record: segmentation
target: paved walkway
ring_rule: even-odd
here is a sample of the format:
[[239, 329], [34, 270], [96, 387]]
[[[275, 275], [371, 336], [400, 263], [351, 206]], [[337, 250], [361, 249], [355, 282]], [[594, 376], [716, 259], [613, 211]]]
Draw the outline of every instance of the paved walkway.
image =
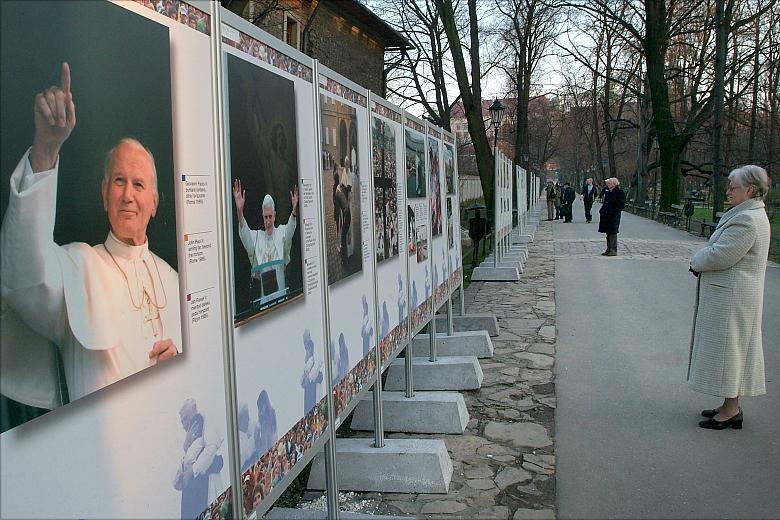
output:
[[743, 430], [708, 431], [698, 428], [699, 410], [719, 405], [718, 399], [692, 392], [685, 384], [696, 279], [687, 271], [691, 254], [703, 246], [705, 239], [623, 212], [619, 238], [619, 256], [611, 259], [599, 256], [605, 247], [604, 235], [597, 233], [597, 205], [592, 224], [585, 224], [582, 203], [578, 200], [574, 209], [575, 223], [554, 222], [558, 345], [555, 369], [558, 406], [556, 413], [557, 501], [559, 518], [776, 518], [780, 516], [780, 376], [780, 269], [775, 265], [767, 270], [763, 332], [768, 395], [744, 399], [745, 425]]

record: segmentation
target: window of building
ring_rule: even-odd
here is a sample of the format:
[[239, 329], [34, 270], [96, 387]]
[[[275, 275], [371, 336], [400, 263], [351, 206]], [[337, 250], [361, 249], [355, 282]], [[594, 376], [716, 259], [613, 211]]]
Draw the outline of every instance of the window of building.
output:
[[298, 21], [291, 16], [287, 15], [285, 17], [285, 42], [289, 45], [299, 50], [300, 50], [300, 25]]

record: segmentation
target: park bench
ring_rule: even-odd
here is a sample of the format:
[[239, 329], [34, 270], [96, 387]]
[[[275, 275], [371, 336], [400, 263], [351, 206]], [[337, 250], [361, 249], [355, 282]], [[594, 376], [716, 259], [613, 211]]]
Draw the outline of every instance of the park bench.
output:
[[667, 224], [669, 224], [673, 227], [677, 227], [678, 222], [680, 222], [682, 218], [683, 205], [677, 204], [672, 204], [671, 207], [673, 211], [667, 212], [662, 211], [658, 213], [660, 219]]
[[[706, 230], [707, 234], [708, 239], [712, 234], [717, 226], [717, 222], [709, 221], [702, 221], [701, 224], [700, 236], [704, 236]], [[722, 212], [717, 212], [715, 217], [719, 220], [724, 213]]]

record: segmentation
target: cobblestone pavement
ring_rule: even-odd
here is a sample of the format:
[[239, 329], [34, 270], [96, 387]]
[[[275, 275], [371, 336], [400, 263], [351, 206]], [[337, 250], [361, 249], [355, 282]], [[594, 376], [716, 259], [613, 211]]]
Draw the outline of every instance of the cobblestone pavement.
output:
[[[660, 240], [628, 239], [619, 237], [618, 244], [619, 257], [641, 260], [646, 259], [672, 261], [686, 260], [691, 258], [695, 252], [703, 246], [704, 240], [693, 238], [684, 241], [680, 240]], [[554, 258], [589, 258], [600, 255], [604, 250], [606, 245], [605, 239], [556, 239], [554, 243]]]
[[[518, 283], [473, 282], [466, 291], [466, 312], [496, 314], [501, 334], [493, 339], [494, 358], [479, 360], [485, 376], [480, 390], [463, 392], [471, 419], [463, 435], [387, 434], [387, 438], [444, 438], [455, 470], [448, 494], [349, 493], [350, 498], [342, 502], [342, 510], [398, 515], [413, 515], [419, 518], [452, 518], [533, 519], [554, 518], [555, 491], [554, 414], [556, 402], [552, 372], [556, 342], [553, 244], [551, 223], [540, 222], [534, 242], [529, 246], [529, 259]], [[343, 426], [340, 435], [370, 436], [364, 433], [345, 431]]]

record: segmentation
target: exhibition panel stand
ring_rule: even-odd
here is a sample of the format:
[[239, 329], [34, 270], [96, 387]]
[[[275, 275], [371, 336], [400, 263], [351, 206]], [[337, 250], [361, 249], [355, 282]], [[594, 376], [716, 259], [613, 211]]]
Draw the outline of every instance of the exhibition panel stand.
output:
[[233, 406], [237, 427], [242, 507], [246, 515], [261, 516], [332, 435], [333, 408], [329, 390], [333, 367], [328, 331], [326, 281], [328, 273], [322, 233], [322, 208], [316, 62], [224, 9], [221, 39], [226, 172], [224, 181], [227, 231], [226, 250], [230, 253], [225, 283], [232, 289], [233, 314], [230, 321], [235, 359], [236, 398]]
[[[213, 46], [217, 27], [208, 3], [183, 4], [175, 13], [159, 13], [137, 2], [44, 3], [2, 3], [2, 180], [4, 186], [36, 134], [32, 109], [35, 95], [54, 85], [77, 100], [68, 110], [67, 130], [54, 171], [37, 173], [35, 196], [50, 197], [33, 212], [57, 228], [38, 234], [43, 228], [28, 231], [12, 216], [18, 203], [3, 189], [3, 236], [22, 231], [31, 245], [48, 236], [49, 259], [71, 258], [63, 264], [84, 266], [61, 281], [46, 279], [69, 293], [58, 301], [35, 302], [35, 315], [25, 313], [24, 299], [40, 297], [29, 290], [20, 301], [12, 297], [12, 283], [23, 280], [9, 271], [18, 260], [28, 275], [41, 263], [32, 256], [17, 260], [6, 254], [24, 249], [3, 247], [2, 365], [18, 378], [2, 378], [2, 393], [15, 401], [17, 411], [23, 401], [53, 410], [26, 423], [7, 423], [1, 436], [0, 517], [191, 517], [232, 512], [231, 483], [235, 474], [228, 417], [230, 352], [223, 348], [225, 299], [219, 250], [223, 239], [219, 216], [221, 184], [215, 109]], [[125, 165], [129, 155], [138, 159], [133, 186], [144, 193], [134, 200], [147, 219], [137, 235], [122, 222], [114, 187], [122, 184], [119, 165]], [[33, 334], [27, 323], [58, 323], [43, 314], [55, 307], [75, 321], [61, 329]], [[21, 366], [8, 348], [15, 346], [36, 355]], [[29, 401], [23, 386], [55, 391]], [[101, 183], [106, 154], [111, 149], [107, 183]], [[89, 277], [100, 273], [104, 286], [92, 286]], [[53, 373], [43, 366], [53, 360]], [[58, 402], [42, 402], [53, 394]], [[57, 371], [58, 355], [64, 360]]]
[[511, 165], [510, 160], [499, 151], [494, 154], [494, 203], [493, 228], [494, 238], [493, 251], [472, 274], [472, 281], [518, 281], [522, 265], [513, 259], [506, 261], [503, 257], [507, 233], [507, 213], [511, 225], [511, 203], [506, 205], [506, 182], [507, 172]]

